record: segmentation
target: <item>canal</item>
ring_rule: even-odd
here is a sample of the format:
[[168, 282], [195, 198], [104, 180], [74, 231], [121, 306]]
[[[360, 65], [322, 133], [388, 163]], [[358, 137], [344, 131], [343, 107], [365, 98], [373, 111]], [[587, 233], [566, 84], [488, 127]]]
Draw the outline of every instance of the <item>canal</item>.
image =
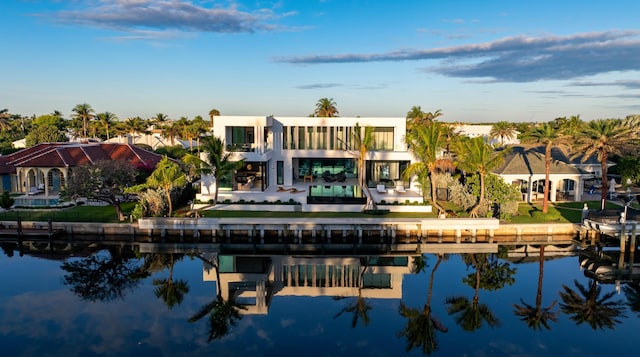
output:
[[470, 247], [450, 253], [397, 252], [368, 254], [337, 252], [279, 252], [225, 251], [215, 244], [188, 244], [81, 242], [71, 244], [38, 242], [18, 248], [16, 243], [4, 241], [0, 261], [0, 350], [2, 356], [99, 356], [103, 355], [134, 356], [214, 355], [227, 356], [274, 356], [293, 355], [326, 356], [360, 355], [368, 356], [426, 355], [443, 356], [597, 356], [633, 353], [633, 344], [640, 328], [640, 286], [632, 270], [628, 274], [601, 276], [599, 280], [588, 270], [607, 265], [601, 260], [592, 265], [593, 257], [616, 259], [613, 247], [591, 252], [569, 244], [544, 245], [524, 244], [499, 245], [496, 254]]

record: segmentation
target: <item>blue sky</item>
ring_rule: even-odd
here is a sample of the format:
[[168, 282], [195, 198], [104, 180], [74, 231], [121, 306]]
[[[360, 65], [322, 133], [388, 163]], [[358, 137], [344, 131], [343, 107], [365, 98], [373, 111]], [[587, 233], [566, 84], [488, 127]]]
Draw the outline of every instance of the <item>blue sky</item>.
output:
[[1, 48], [0, 107], [21, 115], [44, 114], [57, 110], [68, 116], [76, 104], [87, 102], [98, 112], [111, 111], [122, 120], [133, 115], [147, 118], [161, 112], [173, 118], [204, 116], [214, 107], [224, 115], [307, 116], [321, 97], [333, 98], [342, 116], [380, 116], [403, 117], [416, 104], [426, 111], [442, 110], [442, 121], [482, 122], [509, 121], [548, 121], [557, 117], [579, 115], [586, 120], [640, 114], [640, 1], [441, 1], [419, 0], [383, 1], [319, 0], [184, 1], [172, 0], [3, 0], [0, 5]]

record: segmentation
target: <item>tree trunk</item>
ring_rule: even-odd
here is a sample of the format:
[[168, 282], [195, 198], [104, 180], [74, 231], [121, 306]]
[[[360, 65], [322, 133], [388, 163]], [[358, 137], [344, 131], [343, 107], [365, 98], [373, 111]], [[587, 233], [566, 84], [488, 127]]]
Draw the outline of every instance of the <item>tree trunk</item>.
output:
[[485, 190], [484, 179], [484, 174], [479, 172], [480, 190], [480, 195], [479, 200], [475, 207], [473, 207], [470, 213], [470, 217], [474, 218], [478, 217], [478, 211], [480, 208], [484, 203], [484, 194]]
[[430, 169], [429, 172], [430, 179], [431, 193], [432, 198], [431, 196], [432, 203], [435, 209], [437, 209], [438, 214], [439, 214], [445, 210], [437, 204], [437, 196], [435, 180], [435, 169]]
[[547, 143], [545, 150], [545, 183], [543, 195], [543, 210], [542, 208], [543, 213], [548, 213], [549, 194], [550, 184], [549, 179], [550, 175], [551, 153], [551, 144]]

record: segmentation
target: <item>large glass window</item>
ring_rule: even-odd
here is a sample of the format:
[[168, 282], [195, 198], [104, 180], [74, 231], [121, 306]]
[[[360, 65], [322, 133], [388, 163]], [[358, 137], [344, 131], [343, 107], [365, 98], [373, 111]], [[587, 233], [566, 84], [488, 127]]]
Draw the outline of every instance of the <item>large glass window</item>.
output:
[[370, 150], [385, 151], [392, 151], [394, 143], [394, 127], [375, 127], [372, 134], [373, 135]]
[[306, 141], [305, 139], [306, 135], [305, 131], [305, 127], [298, 127], [298, 148], [301, 149], [305, 149], [306, 147]]
[[282, 161], [277, 161], [277, 184], [279, 185], [283, 185], [284, 183], [284, 162]]

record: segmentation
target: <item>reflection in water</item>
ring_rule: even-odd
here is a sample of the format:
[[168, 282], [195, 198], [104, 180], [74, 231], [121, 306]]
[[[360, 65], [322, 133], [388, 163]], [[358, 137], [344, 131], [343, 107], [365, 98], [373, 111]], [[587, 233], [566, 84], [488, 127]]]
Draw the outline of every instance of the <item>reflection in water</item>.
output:
[[[296, 355], [312, 352], [331, 355], [351, 355], [359, 351], [375, 351], [382, 355], [410, 354], [473, 355], [519, 354], [550, 355], [570, 354], [595, 355], [623, 350], [610, 347], [633, 338], [640, 327], [640, 286], [636, 280], [626, 278], [615, 282], [625, 285], [616, 298], [615, 286], [594, 280], [584, 281], [575, 257], [554, 259], [569, 253], [537, 246], [515, 265], [498, 254], [470, 253], [464, 254], [308, 255], [229, 253], [212, 246], [203, 246], [207, 251], [170, 245], [153, 245], [157, 250], [124, 245], [65, 247], [62, 251], [38, 245], [23, 246], [26, 257], [16, 256], [17, 244], [3, 243], [4, 256], [0, 257], [0, 269], [12, 274], [1, 274], [0, 307], [0, 344], [4, 351], [20, 351], [21, 346], [33, 345], [34, 351], [74, 355], [110, 353], [117, 354], [200, 354], [243, 355], [253, 353], [272, 355], [286, 351]], [[585, 348], [579, 337], [594, 330], [609, 343]], [[535, 285], [537, 289], [534, 303], [523, 298]], [[33, 266], [32, 270], [12, 269], [15, 263]], [[550, 327], [553, 321], [554, 333], [539, 334]], [[560, 309], [552, 298], [560, 296]], [[153, 327], [149, 327], [149, 316], [153, 316]], [[500, 349], [507, 345], [514, 350]]]
[[522, 298], [520, 300], [523, 305], [514, 304], [515, 309], [514, 313], [527, 323], [528, 327], [538, 331], [543, 327], [550, 330], [549, 321], [557, 322], [558, 313], [553, 310], [558, 300], [554, 300], [549, 306], [542, 308], [542, 291], [544, 271], [544, 256], [545, 246], [540, 244], [539, 251], [539, 266], [537, 292], [535, 306], [528, 305]]
[[491, 260], [487, 254], [463, 254], [463, 259], [468, 266], [473, 266], [476, 272], [467, 276], [462, 281], [474, 288], [474, 295], [471, 301], [466, 297], [460, 296], [447, 298], [445, 302], [449, 305], [447, 312], [451, 315], [456, 315], [456, 323], [462, 327], [465, 331], [473, 331], [480, 328], [485, 321], [489, 327], [494, 327], [499, 326], [500, 322], [488, 306], [489, 305], [479, 303], [479, 291], [481, 287], [487, 290], [499, 290], [507, 284], [511, 285], [514, 281], [512, 276], [515, 272], [515, 269], [511, 269], [508, 263], [499, 263], [495, 260]]
[[610, 299], [617, 293], [613, 291], [600, 296], [602, 288], [598, 284], [597, 280], [590, 280], [588, 289], [576, 280], [573, 282], [579, 293], [565, 285], [562, 285], [563, 291], [559, 292], [562, 300], [561, 307], [562, 312], [570, 316], [570, 319], [579, 325], [586, 322], [593, 330], [607, 328], [614, 329], [616, 324], [622, 323], [619, 317], [624, 317], [624, 303], [620, 300], [611, 301]]
[[[445, 254], [438, 254], [436, 263], [430, 274], [427, 302], [421, 310], [407, 307], [401, 300], [399, 311], [401, 316], [408, 319], [407, 323], [402, 331], [397, 335], [406, 337], [406, 351], [408, 352], [414, 348], [419, 349], [425, 354], [430, 354], [438, 349], [438, 344], [436, 336], [436, 331], [445, 333], [449, 330], [432, 314], [431, 302], [435, 272], [445, 257]], [[414, 258], [414, 265], [417, 273], [423, 272], [426, 267], [426, 258], [422, 255]]]

